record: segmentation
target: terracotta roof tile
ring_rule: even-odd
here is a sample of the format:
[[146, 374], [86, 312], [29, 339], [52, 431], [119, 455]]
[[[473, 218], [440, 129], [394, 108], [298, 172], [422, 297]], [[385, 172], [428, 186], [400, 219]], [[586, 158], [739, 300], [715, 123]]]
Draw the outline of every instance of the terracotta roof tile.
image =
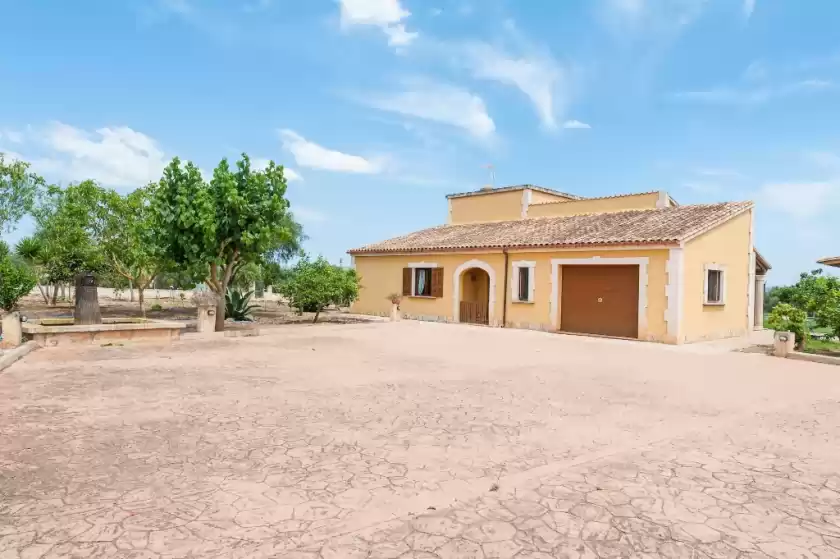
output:
[[400, 252], [450, 251], [493, 248], [568, 247], [602, 245], [653, 244], [676, 244], [696, 236], [752, 207], [752, 202], [729, 202], [716, 204], [692, 205], [655, 209], [556, 217], [533, 218], [513, 221], [476, 223], [441, 226], [427, 229], [348, 251], [352, 254]]

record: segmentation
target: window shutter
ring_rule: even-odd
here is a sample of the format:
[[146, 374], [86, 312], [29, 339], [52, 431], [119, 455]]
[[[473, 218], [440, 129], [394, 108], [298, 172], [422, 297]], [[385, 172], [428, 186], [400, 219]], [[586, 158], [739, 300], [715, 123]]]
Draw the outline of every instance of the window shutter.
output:
[[442, 298], [443, 296], [443, 292], [444, 272], [443, 268], [432, 268], [431, 297]]
[[403, 268], [402, 291], [402, 296], [412, 296], [412, 268]]

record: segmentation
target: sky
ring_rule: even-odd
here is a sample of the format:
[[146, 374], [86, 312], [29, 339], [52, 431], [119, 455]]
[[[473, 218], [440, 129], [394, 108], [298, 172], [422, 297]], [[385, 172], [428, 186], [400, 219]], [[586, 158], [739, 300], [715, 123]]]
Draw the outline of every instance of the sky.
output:
[[[840, 254], [840, 39], [840, 2], [833, 0], [381, 0], [0, 0], [0, 152], [29, 161], [48, 181], [65, 184], [91, 179], [124, 192], [157, 180], [173, 155], [194, 162], [207, 174], [225, 157], [234, 160], [244, 151], [260, 166], [270, 159], [286, 167], [290, 206], [307, 233], [306, 250], [348, 264], [347, 249], [446, 222], [446, 194], [477, 189], [491, 181], [490, 165], [496, 186], [530, 183], [588, 197], [665, 189], [681, 204], [752, 199], [756, 204], [756, 246], [773, 266], [768, 284], [792, 283], [820, 257]], [[33, 230], [26, 219], [5, 240], [13, 242]]]

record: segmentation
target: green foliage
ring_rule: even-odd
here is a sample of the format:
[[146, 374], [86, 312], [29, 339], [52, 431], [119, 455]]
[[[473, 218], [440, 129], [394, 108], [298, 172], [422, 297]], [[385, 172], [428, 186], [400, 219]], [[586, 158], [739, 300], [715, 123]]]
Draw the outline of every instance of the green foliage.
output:
[[[262, 261], [267, 254], [283, 257], [299, 249], [302, 233], [300, 225], [295, 222], [288, 211], [289, 204], [285, 197], [286, 185], [282, 167], [271, 162], [264, 171], [252, 170], [248, 156], [244, 154], [233, 170], [224, 158], [215, 169], [212, 180], [206, 184], [197, 167], [188, 162], [184, 167], [177, 157], [167, 166], [153, 196], [154, 229], [163, 255], [190, 274], [195, 281], [203, 281], [218, 295], [226, 293], [235, 268], [243, 264]], [[217, 315], [217, 330], [224, 326]]]
[[248, 291], [244, 293], [238, 289], [228, 289], [225, 296], [225, 317], [237, 321], [252, 321], [253, 310], [259, 308], [255, 305], [249, 303], [254, 292]]
[[152, 213], [150, 204], [151, 188], [146, 186], [123, 196], [113, 191], [108, 191], [104, 197], [106, 209], [101, 241], [104, 254], [115, 274], [121, 276], [139, 289], [147, 288], [152, 282], [164, 263], [154, 242]]
[[777, 289], [780, 302], [789, 304], [814, 316], [817, 327], [829, 329], [834, 336], [840, 336], [840, 278], [824, 275], [820, 269], [801, 274], [798, 282], [794, 285]]
[[0, 240], [0, 258], [7, 256], [10, 254], [10, 249], [8, 244], [4, 241]]
[[347, 305], [358, 297], [359, 283], [355, 270], [343, 268], [329, 264], [322, 256], [313, 262], [308, 257], [304, 257], [292, 268], [290, 276], [280, 287], [280, 293], [288, 299], [292, 307], [304, 311], [317, 313], [313, 321], [318, 320], [318, 314], [329, 305]]
[[7, 162], [0, 152], [0, 230], [10, 231], [13, 227], [23, 216], [31, 211], [35, 200], [40, 190], [45, 184], [44, 180], [39, 176], [29, 171], [30, 164], [15, 160]]
[[106, 198], [108, 193], [93, 181], [85, 181], [63, 189], [56, 186], [49, 186], [33, 212], [36, 222], [35, 240], [39, 247], [37, 259], [46, 283], [72, 282], [76, 274], [83, 272], [100, 272], [107, 266], [100, 242], [107, 214]]
[[776, 331], [784, 331], [793, 332], [796, 337], [796, 342], [799, 347], [804, 344], [807, 334], [806, 324], [807, 316], [806, 312], [787, 303], [779, 303], [773, 310], [767, 320], [767, 326]]
[[150, 308], [151, 311], [162, 311], [163, 309], [163, 307], [158, 303], [154, 303]]
[[24, 263], [16, 262], [8, 254], [0, 257], [0, 308], [6, 311], [11, 311], [15, 309], [20, 299], [29, 293], [36, 286], [36, 276], [28, 266]]

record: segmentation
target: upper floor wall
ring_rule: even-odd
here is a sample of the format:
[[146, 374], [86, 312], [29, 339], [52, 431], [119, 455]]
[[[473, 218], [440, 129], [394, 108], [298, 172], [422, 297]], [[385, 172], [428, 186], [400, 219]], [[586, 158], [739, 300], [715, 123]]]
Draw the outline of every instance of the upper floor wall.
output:
[[517, 220], [528, 217], [528, 208], [537, 203], [577, 200], [575, 196], [540, 187], [522, 186], [481, 190], [460, 194], [448, 195], [449, 208], [448, 223], [453, 224]]
[[506, 187], [452, 195], [447, 196], [449, 205], [448, 225], [482, 222], [507, 221], [536, 217], [557, 217], [595, 213], [601, 213], [660, 208], [678, 205], [666, 192], [655, 192], [586, 199], [540, 187], [525, 185], [516, 187]]
[[664, 192], [650, 192], [648, 193], [634, 194], [556, 202], [547, 202], [532, 204], [528, 210], [527, 217], [558, 217], [597, 213], [607, 213], [634, 210], [642, 210], [669, 207], [677, 204]]

